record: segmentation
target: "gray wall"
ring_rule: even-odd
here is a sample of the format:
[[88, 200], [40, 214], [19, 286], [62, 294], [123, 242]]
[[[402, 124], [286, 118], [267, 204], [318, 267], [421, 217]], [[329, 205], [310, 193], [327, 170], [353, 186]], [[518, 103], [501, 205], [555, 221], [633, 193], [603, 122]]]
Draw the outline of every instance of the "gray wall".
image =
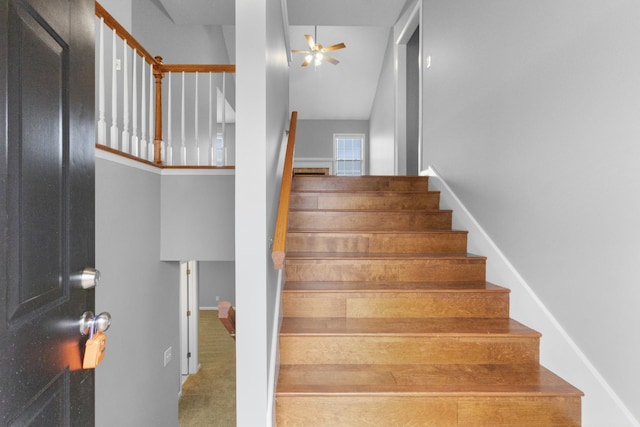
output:
[[[423, 14], [424, 45], [423, 56], [432, 55], [432, 68], [423, 70], [424, 96], [424, 166], [432, 163], [635, 417], [640, 419], [640, 340], [634, 328], [640, 324], [638, 250], [640, 208], [638, 166], [640, 155], [640, 63], [638, 37], [640, 3], [632, 0], [503, 1], [425, 0]], [[584, 410], [591, 425], [610, 425], [604, 412], [586, 395]]]
[[268, 387], [272, 340], [277, 339], [271, 335], [277, 302], [278, 276], [271, 263], [269, 239], [273, 236], [273, 232], [280, 179], [277, 168], [281, 164], [283, 135], [288, 127], [288, 67], [281, 4], [281, 0], [269, 0], [262, 2], [236, 2], [237, 91], [236, 140], [236, 304], [239, 315], [237, 319], [236, 364], [237, 420], [239, 426], [265, 425], [269, 408]]
[[[230, 64], [229, 57], [221, 25], [178, 25], [173, 23], [163, 11], [156, 6], [152, 0], [136, 0], [133, 4], [133, 29], [132, 33], [151, 55], [161, 55], [165, 64], [177, 64], [191, 63], [200, 64]], [[232, 107], [235, 107], [235, 78], [231, 77], [227, 83], [227, 97]]]
[[[102, 280], [96, 289], [96, 312], [107, 311], [112, 314], [112, 327], [107, 331], [108, 343], [105, 359], [96, 370], [96, 426], [134, 425], [176, 426], [178, 422], [179, 360], [180, 343], [178, 321], [179, 264], [159, 261], [160, 231], [160, 175], [135, 169], [102, 159], [96, 158], [96, 267], [102, 272]], [[163, 353], [168, 347], [172, 347], [173, 359], [167, 366], [163, 367]]]
[[99, 3], [126, 29], [131, 33], [133, 14], [132, 0], [103, 0]]
[[393, 30], [389, 36], [376, 93], [373, 103], [370, 117], [369, 166], [369, 174], [374, 175], [394, 175], [395, 143], [395, 118], [396, 114], [395, 105], [394, 51]]
[[204, 261], [198, 263], [198, 275], [199, 299], [198, 303], [201, 308], [216, 308], [219, 301], [230, 301], [235, 307], [235, 262], [229, 261]]
[[161, 181], [161, 247], [160, 256], [162, 260], [194, 260], [231, 261], [235, 259], [234, 212], [234, 175], [163, 175]]
[[333, 149], [333, 137], [334, 133], [360, 133], [365, 134], [365, 148], [367, 154], [369, 151], [369, 121], [363, 120], [298, 120], [297, 124], [295, 154], [295, 158], [327, 158], [332, 159], [334, 154]]

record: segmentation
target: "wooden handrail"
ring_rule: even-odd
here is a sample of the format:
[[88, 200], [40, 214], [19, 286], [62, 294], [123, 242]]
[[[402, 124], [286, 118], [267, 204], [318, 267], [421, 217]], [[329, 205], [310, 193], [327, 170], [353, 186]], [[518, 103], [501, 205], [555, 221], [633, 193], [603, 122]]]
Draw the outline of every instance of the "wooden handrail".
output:
[[235, 64], [159, 64], [158, 68], [162, 72], [207, 72], [224, 73], [226, 72], [231, 73], [235, 73], [236, 69]]
[[280, 197], [272, 251], [272, 259], [274, 264], [274, 268], [279, 270], [284, 268], [286, 252], [286, 237], [287, 233], [289, 209], [293, 172], [293, 159], [297, 121], [297, 112], [293, 111], [291, 117], [285, 158], [280, 193]]

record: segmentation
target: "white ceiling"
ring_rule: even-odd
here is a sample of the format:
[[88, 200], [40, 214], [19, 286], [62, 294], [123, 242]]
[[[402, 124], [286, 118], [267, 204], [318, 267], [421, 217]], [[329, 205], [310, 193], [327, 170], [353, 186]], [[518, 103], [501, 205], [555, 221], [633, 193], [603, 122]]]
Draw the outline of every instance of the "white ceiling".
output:
[[[390, 28], [365, 26], [355, 27], [319, 26], [317, 30], [317, 42], [327, 46], [344, 41], [347, 47], [329, 54], [341, 62], [336, 65], [325, 62], [316, 68], [312, 65], [305, 67], [300, 66], [304, 59], [303, 54], [294, 54], [290, 70], [290, 107], [292, 111], [298, 111], [300, 119], [341, 119], [368, 120], [376, 90]], [[290, 26], [291, 49], [309, 49], [303, 34], [314, 34], [314, 26]]]
[[[291, 49], [304, 49], [308, 47], [303, 34], [314, 34], [314, 26], [317, 25], [317, 42], [327, 46], [344, 41], [347, 47], [330, 54], [341, 62], [337, 65], [325, 63], [318, 67], [300, 67], [304, 57], [294, 53], [290, 71], [290, 109], [299, 112], [299, 119], [339, 119], [368, 120], [391, 28], [401, 13], [407, 0], [287, 0]], [[160, 2], [175, 23], [185, 25], [222, 25], [228, 48], [230, 61], [235, 62], [234, 41], [235, 0], [155, 0]]]

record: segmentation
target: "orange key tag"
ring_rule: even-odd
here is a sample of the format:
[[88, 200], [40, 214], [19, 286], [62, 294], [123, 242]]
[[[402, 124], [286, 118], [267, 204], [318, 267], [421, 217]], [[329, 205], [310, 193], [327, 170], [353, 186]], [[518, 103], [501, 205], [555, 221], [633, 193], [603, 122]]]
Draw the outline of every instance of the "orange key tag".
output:
[[97, 331], [90, 336], [85, 345], [85, 350], [83, 362], [83, 369], [91, 369], [97, 367], [104, 357], [106, 348], [106, 336], [102, 331]]

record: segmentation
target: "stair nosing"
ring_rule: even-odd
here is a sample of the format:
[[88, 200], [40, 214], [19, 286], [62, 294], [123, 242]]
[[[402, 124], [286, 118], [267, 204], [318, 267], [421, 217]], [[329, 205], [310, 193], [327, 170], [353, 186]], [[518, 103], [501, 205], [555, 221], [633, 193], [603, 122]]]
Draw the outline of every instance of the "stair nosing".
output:
[[294, 228], [292, 229], [288, 229], [287, 234], [300, 234], [304, 233], [323, 234], [405, 234], [409, 235], [422, 234], [453, 234], [468, 235], [468, 230], [446, 229], [422, 229], [413, 231], [401, 230], [371, 229], [373, 230], [354, 229], [356, 230], [340, 229], [336, 230], [330, 229], [310, 229]]
[[[363, 287], [358, 289], [353, 288], [351, 289], [338, 288], [339, 284], [343, 283], [352, 284], [352, 282], [314, 282], [293, 281], [286, 282], [282, 291], [284, 293], [299, 294], [319, 293], [317, 294], [332, 293], [343, 293], [347, 294], [358, 293], [451, 293], [484, 293], [509, 294], [511, 289], [502, 287], [487, 281], [484, 281], [485, 288], [472, 288], [474, 287], [462, 288], [466, 285], [459, 282], [452, 282], [461, 287], [457, 288], [447, 288], [443, 287], [439, 288], [437, 286], [442, 283], [436, 282], [430, 283], [434, 288], [407, 288], [394, 288], [390, 287], [386, 288], [375, 288], [375, 285], [382, 285], [374, 282], [356, 282], [363, 284]], [[314, 288], [304, 289], [290, 289], [287, 285], [293, 283], [332, 283], [336, 284], [336, 288], [312, 289]], [[400, 286], [405, 283], [400, 282], [396, 284]], [[392, 283], [385, 283], [388, 285], [395, 285]]]
[[[499, 337], [539, 339], [543, 334], [511, 318], [460, 318], [456, 317], [440, 318], [404, 318], [400, 319], [386, 318], [329, 318], [285, 317], [282, 322], [279, 337], [416, 337], [460, 337], [495, 338]], [[478, 328], [477, 330], [465, 330], [469, 325], [453, 325], [451, 330], [427, 330], [425, 324], [438, 324], [442, 325], [454, 319], [459, 323], [476, 324], [480, 322], [487, 323], [490, 319], [506, 323], [507, 330], [499, 330], [495, 327]], [[421, 320], [424, 324], [415, 330], [408, 331], [403, 325], [413, 320]], [[335, 326], [330, 330], [322, 325], [330, 322], [345, 324], [342, 328]], [[316, 330], [311, 330], [313, 325], [319, 325]], [[372, 325], [375, 321], [381, 325]], [[307, 323], [301, 327], [299, 323]], [[362, 325], [359, 331], [358, 324]], [[517, 327], [518, 330], [509, 330]]]
[[371, 209], [308, 209], [292, 208], [288, 211], [291, 213], [298, 212], [312, 212], [325, 214], [334, 212], [337, 213], [354, 212], [367, 213], [365, 214], [374, 213], [426, 213], [433, 214], [442, 213], [451, 214], [453, 211], [449, 209], [379, 209], [375, 208]]
[[[311, 372], [320, 368], [340, 373], [367, 372], [373, 371], [379, 375], [388, 374], [394, 379], [394, 383], [324, 384], [279, 382], [275, 395], [284, 397], [293, 396], [395, 396], [567, 396], [578, 397], [585, 394], [571, 384], [540, 364], [506, 364], [502, 365], [484, 364], [472, 365], [458, 364], [445, 365], [433, 364], [420, 365], [420, 369], [415, 369], [415, 365], [370, 365], [366, 364], [346, 365], [283, 365], [285, 369], [297, 367], [302, 371]], [[442, 370], [454, 370], [461, 367], [468, 369], [480, 369], [490, 367], [492, 372], [489, 376], [496, 375], [493, 382], [487, 382], [488, 377], [484, 377], [484, 382], [461, 384], [436, 384], [428, 383], [398, 384], [393, 373], [397, 371], [421, 374], [425, 373], [424, 368], [431, 368], [434, 372]], [[501, 378], [505, 371], [515, 368], [533, 369], [532, 379], [537, 375], [538, 383], [528, 383], [522, 384], [504, 383]], [[427, 378], [429, 373], [427, 369]]]
[[468, 253], [460, 253], [456, 254], [446, 253], [374, 253], [352, 252], [287, 252], [286, 257], [286, 261], [307, 260], [339, 260], [343, 259], [356, 260], [388, 260], [392, 259], [407, 260], [467, 260], [477, 262], [486, 261], [487, 257]]
[[329, 194], [349, 194], [353, 193], [362, 194], [369, 196], [384, 193], [381, 197], [387, 196], [390, 193], [401, 195], [412, 195], [416, 194], [437, 195], [442, 193], [438, 190], [425, 190], [421, 189], [411, 190], [396, 190], [392, 189], [372, 190], [353, 190], [345, 189], [347, 190], [336, 189], [314, 190], [304, 190], [292, 189], [291, 194], [322, 194], [320, 195]]

